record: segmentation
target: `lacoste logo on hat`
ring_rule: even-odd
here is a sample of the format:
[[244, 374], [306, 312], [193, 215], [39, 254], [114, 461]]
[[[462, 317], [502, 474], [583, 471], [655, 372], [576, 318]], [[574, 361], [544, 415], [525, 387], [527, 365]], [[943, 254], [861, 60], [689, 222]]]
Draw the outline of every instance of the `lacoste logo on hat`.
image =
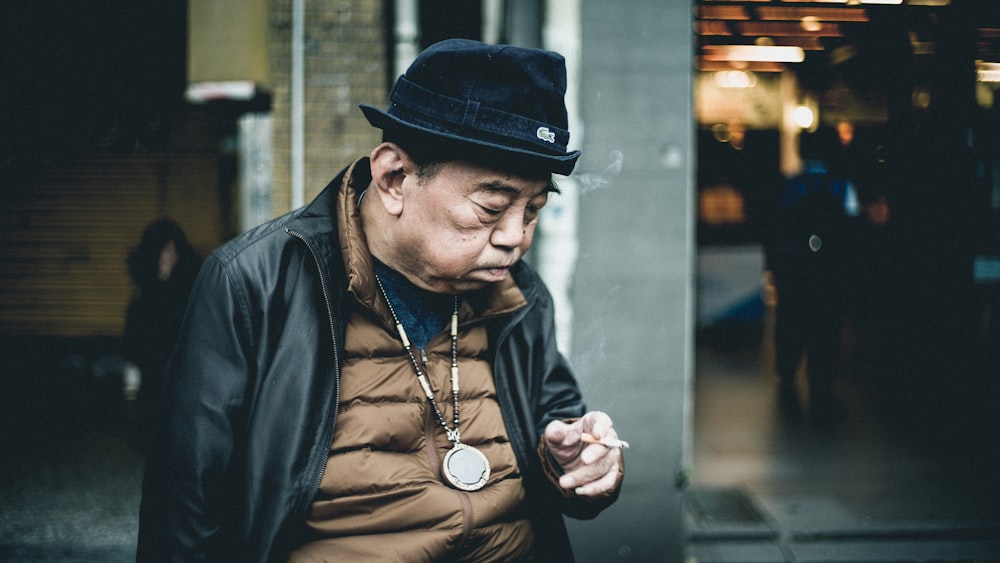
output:
[[540, 139], [550, 143], [555, 143], [556, 139], [556, 135], [552, 132], [546, 127], [539, 127], [536, 132], [536, 136]]

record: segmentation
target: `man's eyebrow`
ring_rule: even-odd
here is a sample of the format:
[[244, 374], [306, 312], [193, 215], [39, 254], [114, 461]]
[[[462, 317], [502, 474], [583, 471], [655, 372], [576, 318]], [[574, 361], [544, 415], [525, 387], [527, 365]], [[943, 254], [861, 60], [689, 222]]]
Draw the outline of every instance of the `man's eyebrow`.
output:
[[[497, 180], [482, 182], [479, 187], [486, 191], [508, 194], [514, 196], [521, 194], [521, 190], [507, 183]], [[547, 193], [561, 193], [559, 189], [554, 182], [551, 181], [535, 196]]]
[[496, 192], [512, 195], [518, 195], [521, 193], [518, 189], [511, 185], [498, 180], [491, 180], [479, 184], [480, 189], [485, 191]]

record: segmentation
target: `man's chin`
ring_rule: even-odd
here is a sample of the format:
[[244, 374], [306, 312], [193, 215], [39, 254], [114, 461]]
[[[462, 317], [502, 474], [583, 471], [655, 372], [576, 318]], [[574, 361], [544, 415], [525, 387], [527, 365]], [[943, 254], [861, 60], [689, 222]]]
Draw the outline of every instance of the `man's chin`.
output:
[[470, 271], [458, 278], [437, 278], [434, 283], [423, 287], [436, 293], [454, 295], [479, 290], [489, 285], [503, 281], [510, 275], [510, 268], [483, 268]]
[[459, 294], [480, 290], [492, 284], [500, 282], [507, 278], [509, 271], [508, 269], [490, 269], [486, 270], [477, 270], [459, 279], [454, 280], [450, 280], [441, 284], [442, 286], [438, 293]]

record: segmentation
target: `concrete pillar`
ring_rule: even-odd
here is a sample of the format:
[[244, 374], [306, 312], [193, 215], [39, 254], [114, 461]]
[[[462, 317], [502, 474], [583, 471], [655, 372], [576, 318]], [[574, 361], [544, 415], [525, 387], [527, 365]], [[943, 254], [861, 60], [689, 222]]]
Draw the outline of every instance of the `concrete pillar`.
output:
[[581, 58], [580, 107], [586, 129], [581, 160], [574, 175], [580, 184], [579, 213], [579, 252], [572, 292], [574, 307], [572, 360], [590, 406], [611, 413], [620, 436], [633, 446], [626, 453], [627, 476], [620, 500], [593, 522], [570, 522], [575, 554], [580, 562], [637, 561], [683, 561], [682, 488], [689, 464], [691, 382], [693, 367], [694, 257], [694, 161], [692, 79], [692, 3], [657, 0], [581, 0]]

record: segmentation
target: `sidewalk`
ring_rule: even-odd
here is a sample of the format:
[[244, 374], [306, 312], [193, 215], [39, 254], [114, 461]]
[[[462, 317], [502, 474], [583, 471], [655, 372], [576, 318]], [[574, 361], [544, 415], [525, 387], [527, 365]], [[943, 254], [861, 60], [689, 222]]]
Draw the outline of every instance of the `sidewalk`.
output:
[[113, 563], [134, 561], [142, 466], [142, 458], [130, 442], [128, 412], [121, 396], [121, 380], [93, 368], [109, 357], [105, 353], [114, 347], [104, 342], [83, 342], [69, 346], [51, 339], [9, 339], [0, 344], [0, 363], [5, 371], [0, 379], [0, 522], [0, 562], [33, 563]]
[[[795, 420], [780, 415], [774, 398], [775, 382], [765, 339], [763, 347], [723, 352], [704, 346], [698, 349], [695, 402], [694, 469], [685, 513], [690, 530], [690, 562], [707, 563], [735, 562], [1000, 561], [1000, 471], [995, 454], [974, 445], [997, 438], [962, 434], [965, 424], [950, 429], [948, 420], [934, 420], [943, 412], [925, 412], [917, 421], [898, 416], [861, 378], [842, 377], [837, 389], [846, 409], [838, 426], [817, 429], [807, 418]], [[923, 431], [935, 427], [936, 435]]]

